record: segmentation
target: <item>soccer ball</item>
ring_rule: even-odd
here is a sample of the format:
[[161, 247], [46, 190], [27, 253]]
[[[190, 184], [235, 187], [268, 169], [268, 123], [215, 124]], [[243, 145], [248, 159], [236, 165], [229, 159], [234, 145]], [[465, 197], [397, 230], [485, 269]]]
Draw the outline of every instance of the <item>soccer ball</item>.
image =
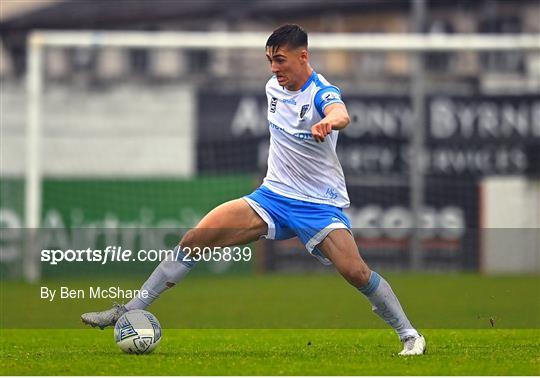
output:
[[160, 343], [162, 332], [160, 324], [156, 317], [149, 312], [142, 310], [133, 310], [127, 312], [119, 318], [115, 325], [114, 332], [115, 341], [122, 351], [133, 354], [141, 354], [150, 353]]

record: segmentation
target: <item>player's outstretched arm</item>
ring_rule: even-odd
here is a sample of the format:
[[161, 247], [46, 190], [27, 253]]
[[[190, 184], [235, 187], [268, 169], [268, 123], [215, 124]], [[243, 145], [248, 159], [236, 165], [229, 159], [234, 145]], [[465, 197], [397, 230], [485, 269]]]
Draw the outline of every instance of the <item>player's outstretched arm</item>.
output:
[[341, 103], [329, 104], [324, 110], [325, 117], [311, 128], [312, 134], [314, 138], [317, 142], [323, 142], [326, 136], [331, 133], [332, 130], [340, 130], [345, 128], [350, 123], [350, 119], [345, 105]]

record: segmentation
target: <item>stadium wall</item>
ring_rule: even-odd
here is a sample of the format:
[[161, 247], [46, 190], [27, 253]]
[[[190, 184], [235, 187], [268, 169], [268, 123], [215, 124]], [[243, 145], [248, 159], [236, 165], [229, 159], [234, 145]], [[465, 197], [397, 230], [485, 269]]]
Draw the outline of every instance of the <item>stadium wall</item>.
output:
[[[123, 177], [144, 176], [161, 177], [165, 176], [190, 177], [194, 172], [194, 116], [195, 102], [192, 88], [183, 85], [150, 87], [124, 84], [90, 90], [83, 86], [63, 86], [59, 84], [47, 86], [42, 108], [43, 114], [41, 165], [45, 177]], [[25, 161], [23, 153], [25, 149], [26, 99], [23, 86], [3, 84], [0, 101], [1, 111], [2, 154], [1, 171], [3, 177], [20, 177], [24, 175]]]
[[480, 268], [483, 273], [507, 273], [540, 272], [540, 180], [527, 179], [523, 177], [488, 177], [481, 181], [481, 223], [483, 227]]

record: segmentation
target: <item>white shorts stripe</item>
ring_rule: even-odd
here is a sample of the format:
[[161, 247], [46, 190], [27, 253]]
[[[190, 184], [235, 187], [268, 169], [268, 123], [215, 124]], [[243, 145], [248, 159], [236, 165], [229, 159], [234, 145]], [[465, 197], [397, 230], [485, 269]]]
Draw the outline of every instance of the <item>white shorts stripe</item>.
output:
[[265, 209], [261, 206], [255, 201], [247, 197], [242, 197], [260, 217], [267, 223], [268, 227], [268, 234], [261, 236], [267, 239], [275, 239], [276, 229], [274, 222], [272, 218]]

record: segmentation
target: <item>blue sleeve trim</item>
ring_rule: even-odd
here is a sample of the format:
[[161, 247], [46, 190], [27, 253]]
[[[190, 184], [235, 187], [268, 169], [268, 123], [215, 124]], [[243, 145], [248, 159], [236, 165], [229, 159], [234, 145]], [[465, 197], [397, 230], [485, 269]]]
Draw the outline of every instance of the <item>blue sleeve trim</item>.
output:
[[314, 100], [314, 104], [316, 109], [321, 117], [324, 118], [324, 109], [329, 105], [335, 103], [342, 103], [340, 90], [334, 86], [327, 86], [320, 89], [315, 95]]

